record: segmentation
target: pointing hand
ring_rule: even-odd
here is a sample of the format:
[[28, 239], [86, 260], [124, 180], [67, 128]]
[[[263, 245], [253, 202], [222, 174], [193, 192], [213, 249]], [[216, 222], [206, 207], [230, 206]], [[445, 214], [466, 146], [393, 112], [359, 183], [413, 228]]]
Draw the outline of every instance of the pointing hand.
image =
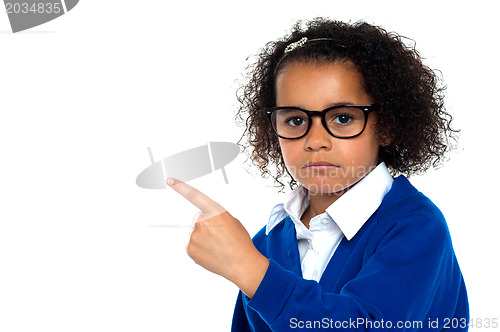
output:
[[169, 177], [167, 184], [186, 199], [201, 210], [195, 223], [187, 249], [188, 255], [199, 265], [212, 272], [220, 275], [233, 282], [249, 297], [253, 296], [264, 276], [270, 262], [255, 247], [248, 233], [242, 224], [219, 204], [201, 192], [186, 183]]

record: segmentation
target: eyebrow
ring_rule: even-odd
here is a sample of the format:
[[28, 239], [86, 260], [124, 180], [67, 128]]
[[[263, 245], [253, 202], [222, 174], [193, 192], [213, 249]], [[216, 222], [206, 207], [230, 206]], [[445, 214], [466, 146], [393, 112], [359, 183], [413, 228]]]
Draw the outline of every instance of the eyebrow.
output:
[[356, 105], [355, 103], [344, 101], [346, 102], [341, 102], [330, 104], [328, 105], [331, 105], [326, 108], [337, 106], [344, 105]]
[[[347, 105], [358, 105], [357, 103], [347, 102], [337, 102], [335, 103], [327, 104], [328, 106], [323, 109], [325, 109], [338, 106]], [[285, 105], [283, 106], [276, 106], [279, 107], [297, 107], [303, 109], [308, 109], [306, 108], [301, 106]], [[360, 105], [364, 105], [363, 104], [359, 104]], [[320, 111], [322, 110], [317, 110]], [[313, 109], [312, 111], [314, 111]]]

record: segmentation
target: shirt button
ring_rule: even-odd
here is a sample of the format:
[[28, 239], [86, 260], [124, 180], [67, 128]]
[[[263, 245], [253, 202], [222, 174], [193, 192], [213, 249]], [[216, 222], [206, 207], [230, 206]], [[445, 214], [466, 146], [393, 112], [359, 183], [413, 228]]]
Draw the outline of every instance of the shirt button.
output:
[[323, 219], [322, 220], [323, 225], [324, 224], [328, 224], [329, 222], [329, 220], [325, 218]]

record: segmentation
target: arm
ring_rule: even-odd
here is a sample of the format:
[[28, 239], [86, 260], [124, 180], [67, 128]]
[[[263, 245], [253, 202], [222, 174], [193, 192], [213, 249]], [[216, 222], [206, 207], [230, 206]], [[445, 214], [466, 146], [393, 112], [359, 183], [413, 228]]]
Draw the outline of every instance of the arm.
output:
[[346, 324], [353, 321], [355, 325], [349, 323], [347, 328], [375, 327], [374, 321], [379, 324], [383, 321], [393, 325], [393, 330], [398, 322], [416, 322], [413, 327], [418, 328], [418, 321], [424, 329], [429, 327], [429, 318], [434, 320], [438, 318], [441, 327], [444, 319], [453, 317], [461, 281], [461, 276], [455, 261], [446, 225], [435, 219], [430, 220], [425, 216], [413, 217], [409, 220], [402, 218], [377, 227], [366, 247], [362, 267], [356, 277], [345, 284], [338, 293], [330, 293], [324, 290], [319, 283], [301, 278], [272, 261], [260, 286], [252, 299], [243, 299], [246, 305], [260, 316], [272, 330], [280, 331], [290, 329], [292, 320], [301, 321], [317, 321], [329, 324]]

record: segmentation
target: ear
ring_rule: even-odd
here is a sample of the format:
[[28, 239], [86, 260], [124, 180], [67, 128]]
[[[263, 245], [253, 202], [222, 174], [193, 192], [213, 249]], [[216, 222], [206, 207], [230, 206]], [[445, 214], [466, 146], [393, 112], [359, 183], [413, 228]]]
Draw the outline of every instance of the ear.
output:
[[387, 139], [383, 140], [380, 144], [381, 147], [385, 147], [389, 146], [392, 142], [392, 138]]
[[373, 113], [371, 113], [370, 116], [375, 116], [375, 119], [371, 126], [372, 126], [375, 132], [374, 134], [376, 138], [378, 141], [380, 147], [386, 147], [390, 145], [393, 142], [395, 135], [393, 132], [387, 132], [387, 130], [380, 130], [379, 125], [378, 118], [378, 114], [374, 114], [377, 113], [377, 112]]
[[379, 145], [382, 147], [386, 147], [390, 145], [393, 142], [394, 136], [390, 135], [391, 136], [383, 135], [379, 135]]

